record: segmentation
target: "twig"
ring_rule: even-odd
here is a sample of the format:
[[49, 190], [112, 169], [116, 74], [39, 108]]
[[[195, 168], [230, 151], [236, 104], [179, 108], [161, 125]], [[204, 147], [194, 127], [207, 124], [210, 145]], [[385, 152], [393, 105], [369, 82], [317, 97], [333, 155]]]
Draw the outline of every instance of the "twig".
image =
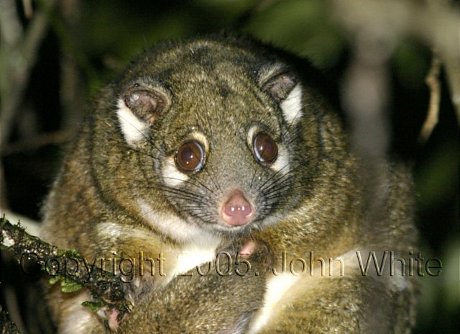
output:
[[362, 27], [371, 24], [377, 29], [384, 31], [387, 36], [391, 36], [397, 43], [409, 36], [416, 39], [431, 48], [435, 47], [444, 65], [453, 104], [456, 108], [458, 121], [460, 124], [460, 12], [458, 7], [451, 5], [449, 1], [436, 0], [432, 1], [414, 1], [388, 0], [384, 1], [372, 0], [330, 0], [329, 2], [340, 25], [355, 34], [359, 33]]
[[0, 207], [0, 217], [7, 217], [12, 221], [18, 221], [28, 234], [30, 234], [33, 236], [39, 236], [40, 232], [40, 227], [41, 223], [30, 218], [9, 210], [3, 209], [5, 208]]
[[[2, 43], [0, 43], [0, 153], [6, 144], [11, 132], [13, 123], [17, 114], [29, 77], [31, 69], [35, 62], [38, 48], [46, 30], [48, 25], [48, 17], [55, 3], [55, 0], [43, 1], [41, 11], [36, 13], [33, 19], [28, 26], [26, 32], [24, 32], [19, 20], [16, 10], [16, 2], [13, 0], [2, 0], [0, 3], [0, 30]], [[4, 208], [7, 203], [6, 199], [5, 182], [1, 165], [0, 168], [0, 203]]]
[[[76, 132], [78, 125], [81, 121], [83, 113], [82, 106], [84, 106], [83, 96], [84, 97], [81, 72], [82, 67], [78, 62], [78, 56], [76, 52], [70, 51], [65, 49], [72, 49], [81, 50], [81, 9], [82, 5], [80, 0], [68, 0], [59, 3], [60, 18], [62, 26], [60, 32], [61, 46], [63, 50], [60, 64], [61, 82], [60, 80], [61, 91], [60, 98], [62, 109], [62, 128], [71, 133]], [[69, 38], [66, 46], [63, 38]], [[53, 22], [55, 27], [57, 22]], [[66, 37], [62, 36], [66, 33]], [[57, 31], [60, 29], [54, 29]]]
[[439, 77], [441, 65], [441, 61], [437, 53], [433, 51], [433, 57], [430, 69], [425, 81], [430, 90], [430, 97], [427, 116], [425, 120], [418, 139], [420, 143], [426, 142], [430, 136], [434, 128], [438, 122], [438, 118], [440, 105], [441, 93], [441, 86], [439, 81]]
[[125, 289], [127, 283], [123, 282], [122, 278], [104, 270], [102, 268], [95, 270], [88, 270], [85, 259], [75, 251], [71, 250], [62, 250], [26, 233], [23, 228], [17, 225], [13, 225], [3, 217], [0, 220], [0, 249], [4, 249], [12, 253], [16, 260], [22, 264], [24, 260], [27, 261], [32, 261], [38, 264], [56, 281], [60, 280], [62, 288], [64, 292], [72, 292], [84, 287], [88, 289], [93, 297], [97, 302], [97, 308], [104, 308], [104, 310], [110, 312], [114, 311], [117, 316], [117, 320], [121, 321], [126, 314], [131, 311], [131, 305], [125, 300]]
[[28, 19], [31, 19], [33, 15], [33, 8], [31, 2], [31, 0], [23, 0], [22, 2], [24, 10], [25, 17]]
[[[11, 74], [10, 55], [11, 51], [17, 44], [22, 35], [23, 31], [17, 15], [15, 1], [11, 0], [5, 0], [0, 2], [0, 90], [0, 153], [5, 141], [9, 135], [9, 129], [15, 114], [15, 109], [8, 107], [10, 103], [6, 102], [10, 99], [11, 82], [10, 84]], [[7, 204], [6, 197], [6, 190], [3, 169], [0, 159], [0, 205], [5, 208]]]
[[[43, 7], [41, 11], [36, 13], [26, 32], [22, 35], [22, 28], [14, 28], [17, 32], [11, 35], [11, 42], [4, 46], [0, 50], [5, 63], [1, 64], [3, 68], [1, 90], [0, 136], [0, 149], [3, 148], [10, 133], [13, 121], [27, 84], [30, 71], [36, 59], [38, 47], [43, 37], [48, 25], [48, 16], [55, 2], [54, 0], [49, 0]], [[14, 10], [3, 14], [0, 21], [8, 17], [8, 20], [2, 24], [2, 29], [12, 30], [18, 21], [17, 14]], [[5, 0], [4, 4], [11, 3], [15, 6], [14, 1]], [[11, 22], [8, 27], [7, 22]]]
[[5, 146], [2, 153], [4, 157], [15, 153], [29, 150], [38, 149], [44, 146], [51, 145], [59, 145], [63, 144], [67, 142], [71, 139], [72, 135], [70, 131], [63, 130], [59, 131], [42, 134], [34, 138], [26, 140], [11, 143]]

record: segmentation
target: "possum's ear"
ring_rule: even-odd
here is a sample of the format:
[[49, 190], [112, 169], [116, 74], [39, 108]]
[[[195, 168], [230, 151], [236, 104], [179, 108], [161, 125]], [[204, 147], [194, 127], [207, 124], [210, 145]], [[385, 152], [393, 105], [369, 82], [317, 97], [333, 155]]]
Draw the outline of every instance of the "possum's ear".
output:
[[302, 117], [302, 88], [295, 75], [287, 69], [281, 64], [275, 64], [262, 68], [259, 74], [259, 83], [261, 88], [279, 104], [283, 112], [285, 120], [290, 124], [296, 123]]
[[124, 103], [136, 116], [145, 121], [151, 126], [159, 116], [169, 108], [171, 102], [169, 96], [165, 90], [159, 87], [149, 87], [136, 83], [125, 91], [123, 98]]
[[171, 104], [171, 98], [167, 91], [161, 87], [154, 87], [144, 84], [136, 83], [124, 89], [118, 102], [118, 108], [117, 113], [119, 120], [121, 129], [125, 138], [128, 143], [133, 146], [139, 141], [145, 138], [150, 128], [161, 115], [168, 110]]

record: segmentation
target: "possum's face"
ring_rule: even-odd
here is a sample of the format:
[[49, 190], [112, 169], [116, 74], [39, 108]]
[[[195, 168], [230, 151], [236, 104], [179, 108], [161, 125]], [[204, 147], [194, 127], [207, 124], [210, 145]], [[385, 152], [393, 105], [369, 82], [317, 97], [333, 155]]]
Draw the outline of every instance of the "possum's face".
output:
[[[124, 138], [130, 146], [149, 151], [152, 158], [152, 172], [161, 193], [171, 205], [176, 216], [190, 224], [221, 234], [247, 232], [254, 228], [260, 228], [281, 218], [295, 205], [299, 198], [296, 175], [302, 160], [298, 155], [300, 145], [299, 126], [303, 114], [302, 89], [296, 77], [282, 64], [264, 59], [243, 50], [214, 42], [196, 41], [188, 45], [164, 50], [149, 58], [144, 59], [138, 67], [143, 66], [143, 76], [134, 76], [136, 66], [128, 75], [120, 90], [117, 113]], [[149, 205], [144, 198], [142, 205]]]

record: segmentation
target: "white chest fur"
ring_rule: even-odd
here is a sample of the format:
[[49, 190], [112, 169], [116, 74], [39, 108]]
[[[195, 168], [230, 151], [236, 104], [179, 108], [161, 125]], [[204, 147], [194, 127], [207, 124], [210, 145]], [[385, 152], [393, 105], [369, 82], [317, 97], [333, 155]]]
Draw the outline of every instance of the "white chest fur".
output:
[[176, 264], [173, 270], [173, 275], [183, 274], [192, 269], [204, 263], [209, 262], [214, 260], [215, 258], [216, 249], [217, 245], [213, 246], [203, 247], [199, 247], [194, 245], [186, 247], [182, 252], [180, 252], [176, 260]]
[[295, 276], [290, 273], [284, 273], [277, 276], [272, 277], [267, 283], [267, 287], [266, 294], [264, 300], [264, 306], [259, 312], [252, 324], [249, 333], [252, 334], [256, 333], [264, 327], [268, 322], [278, 303], [283, 297], [288, 290], [299, 280], [299, 276]]
[[147, 222], [167, 235], [184, 243], [184, 247], [176, 254], [175, 264], [170, 275], [171, 278], [178, 274], [182, 274], [204, 263], [214, 260], [217, 247], [221, 241], [221, 239], [203, 230], [203, 229], [189, 223], [175, 216], [157, 213], [147, 202], [141, 199], [138, 203], [141, 212]]
[[[315, 288], [322, 280], [344, 275], [339, 270], [335, 271], [331, 276], [323, 275], [320, 268], [315, 268], [311, 275], [296, 275], [291, 272], [284, 272], [275, 276], [270, 277], [267, 282], [267, 287], [264, 299], [264, 304], [262, 308], [256, 315], [252, 323], [248, 333], [253, 334], [257, 333], [269, 324], [276, 316], [277, 311], [279, 311], [283, 304], [288, 303], [310, 290]], [[345, 271], [358, 269], [358, 263], [356, 260], [356, 250], [352, 250], [335, 258], [336, 261], [340, 259], [344, 263]]]

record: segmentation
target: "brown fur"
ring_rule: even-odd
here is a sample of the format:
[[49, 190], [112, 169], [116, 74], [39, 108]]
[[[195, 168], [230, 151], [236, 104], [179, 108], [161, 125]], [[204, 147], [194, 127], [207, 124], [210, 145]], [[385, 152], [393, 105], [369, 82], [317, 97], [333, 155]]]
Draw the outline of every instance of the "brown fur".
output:
[[[248, 258], [253, 267], [250, 275], [223, 277], [214, 273], [204, 277], [143, 277], [138, 284], [129, 285], [129, 292], [136, 305], [119, 330], [124, 333], [156, 332], [161, 333], [245, 332], [264, 304], [266, 284], [273, 276], [270, 267], [279, 268], [283, 251], [290, 257], [306, 257], [310, 251], [324, 258], [335, 258], [351, 252], [392, 250], [404, 255], [415, 246], [415, 232], [411, 219], [411, 182], [403, 169], [385, 164], [381, 166], [381, 187], [376, 189], [383, 199], [382, 215], [374, 223], [366, 214], [368, 198], [374, 196], [360, 179], [362, 164], [352, 153], [341, 121], [326, 101], [317, 85], [315, 72], [305, 63], [293, 64], [294, 58], [251, 41], [229, 37], [209, 37], [178, 44], [166, 44], [147, 52], [131, 65], [116, 83], [108, 86], [96, 99], [78, 137], [68, 152], [61, 171], [46, 204], [44, 236], [59, 247], [76, 249], [88, 258], [103, 257], [134, 257], [142, 250], [146, 257], [156, 257], [160, 251], [166, 255], [165, 272], [171, 272], [177, 256], [190, 245], [201, 246], [204, 240], [186, 240], [172, 232], [168, 234], [149, 220], [139, 206], [139, 199], [145, 200], [156, 214], [178, 217], [206, 235], [219, 241], [219, 249], [226, 249], [233, 257], [246, 240], [255, 240], [257, 248]], [[410, 328], [414, 303], [413, 280], [404, 278], [404, 290], [392, 289], [391, 277], [363, 276], [356, 267], [348, 267], [344, 277], [303, 277], [283, 296], [262, 333], [390, 332], [404, 332]], [[209, 142], [205, 168], [177, 187], [179, 194], [166, 187], [161, 173], [166, 161], [193, 129], [198, 129]], [[117, 117], [117, 101], [140, 85], [160, 102], [150, 116], [148, 106], [135, 115], [150, 128], [144, 139], [131, 146], [126, 142]], [[291, 171], [283, 177], [256, 162], [246, 141], [248, 126], [261, 123], [275, 140], [286, 148]], [[218, 224], [217, 207], [231, 187], [240, 187], [258, 208], [266, 206], [266, 212], [258, 210], [258, 220], [235, 233]], [[60, 331], [64, 331], [66, 321], [85, 311], [69, 305], [79, 301], [80, 295], [62, 296], [55, 290], [49, 297]], [[302, 116], [298, 123], [288, 125], [279, 106], [295, 82], [302, 85]], [[95, 315], [72, 332], [103, 332], [103, 327]], [[187, 208], [187, 194], [200, 194], [197, 216]], [[271, 195], [260, 194], [265, 182], [272, 182], [277, 191]], [[280, 65], [285, 74], [272, 74]], [[100, 226], [114, 226], [115, 234]]]

